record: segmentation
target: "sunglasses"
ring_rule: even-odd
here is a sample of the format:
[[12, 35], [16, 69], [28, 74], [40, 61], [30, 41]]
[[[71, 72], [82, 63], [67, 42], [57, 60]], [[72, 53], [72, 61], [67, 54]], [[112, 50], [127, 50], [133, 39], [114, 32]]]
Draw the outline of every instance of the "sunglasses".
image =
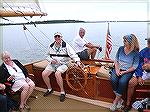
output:
[[62, 36], [59, 35], [54, 36], [56, 39], [56, 37], [60, 38]]

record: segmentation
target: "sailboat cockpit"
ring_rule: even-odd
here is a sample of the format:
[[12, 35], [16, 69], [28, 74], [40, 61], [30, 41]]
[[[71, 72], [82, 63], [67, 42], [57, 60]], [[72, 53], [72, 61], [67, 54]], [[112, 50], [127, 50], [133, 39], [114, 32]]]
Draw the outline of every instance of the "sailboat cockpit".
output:
[[[14, 57], [18, 59], [24, 64], [36, 86], [33, 96], [36, 96], [36, 99], [30, 98], [29, 100], [29, 104], [31, 108], [30, 112], [44, 112], [42, 111], [50, 112], [83, 112], [87, 111], [92, 112], [104, 111], [108, 112], [111, 105], [115, 97], [110, 78], [110, 73], [114, 66], [115, 55], [119, 47], [123, 45], [122, 38], [125, 34], [131, 33], [135, 33], [138, 37], [141, 49], [140, 50], [146, 46], [145, 39], [146, 38], [150, 37], [150, 1], [146, 0], [129, 0], [117, 1], [113, 0], [89, 1], [79, 0], [70, 2], [60, 0], [56, 1], [52, 0], [48, 1], [36, 0], [1, 0], [0, 13], [0, 32], [2, 32], [0, 38], [0, 53], [5, 50], [9, 51]], [[102, 51], [97, 49], [95, 59], [81, 60], [82, 67], [78, 67], [74, 65], [74, 62], [70, 62], [69, 68], [62, 76], [64, 86], [67, 98], [64, 103], [58, 102], [56, 97], [59, 93], [60, 89], [56, 81], [55, 75], [53, 74], [49, 76], [54, 92], [53, 94], [47, 97], [43, 97], [43, 93], [46, 91], [47, 87], [42, 77], [42, 73], [48, 64], [49, 63], [46, 59], [45, 54], [49, 44], [53, 42], [53, 33], [59, 31], [63, 34], [63, 38], [71, 47], [72, 41], [81, 26], [86, 29], [86, 38], [94, 43], [94, 44], [102, 46]], [[150, 80], [146, 80], [143, 86], [136, 86], [134, 93], [132, 102], [149, 97], [150, 86]], [[126, 102], [127, 93], [124, 93], [123, 98]], [[150, 109], [150, 105], [145, 108]]]

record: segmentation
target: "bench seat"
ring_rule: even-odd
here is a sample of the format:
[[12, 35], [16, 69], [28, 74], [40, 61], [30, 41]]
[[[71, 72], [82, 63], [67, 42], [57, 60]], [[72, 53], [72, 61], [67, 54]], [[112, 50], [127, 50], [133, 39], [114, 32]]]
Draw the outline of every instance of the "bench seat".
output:
[[45, 69], [48, 64], [48, 61], [47, 60], [43, 60], [38, 62], [37, 62], [33, 64], [33, 66], [34, 68]]
[[[138, 99], [142, 99], [146, 97], [150, 97], [150, 93], [149, 95], [150, 91], [150, 80], [145, 80], [144, 85], [142, 86], [138, 85], [136, 86], [133, 98], [133, 100]], [[110, 77], [109, 70], [107, 70], [103, 67], [101, 67], [99, 71], [98, 71], [96, 76], [97, 78], [97, 82], [101, 83], [99, 82], [101, 81], [103, 80], [101, 79], [110, 81]], [[107, 91], [108, 92], [108, 91], [103, 88], [100, 88], [104, 90], [103, 91], [105, 90], [105, 93]], [[109, 91], [109, 93], [113, 94], [112, 93], [112, 91]], [[109, 88], [108, 84], [107, 87], [108, 88]], [[101, 84], [102, 86], [102, 81]]]
[[[99, 78], [105, 78], [109, 80], [110, 78], [109, 70], [107, 70], [102, 66], [97, 73], [96, 77], [97, 76]], [[145, 80], [144, 85], [150, 85], [150, 78], [149, 80]]]
[[[67, 93], [74, 94], [78, 96], [88, 97], [91, 96], [90, 98], [104, 101], [111, 102], [114, 100], [115, 96], [112, 90], [112, 86], [111, 84], [109, 70], [107, 70], [102, 66], [103, 67], [99, 67], [99, 69], [96, 74], [97, 75], [91, 74], [92, 78], [88, 79], [88, 83], [86, 87], [85, 86], [85, 91], [90, 95], [88, 96], [82, 91], [80, 91], [76, 92], [69, 88], [66, 81], [65, 76], [65, 75], [66, 74], [62, 75], [64, 82], [64, 87]], [[43, 60], [35, 63], [33, 63], [33, 71], [35, 79], [35, 83], [37, 87], [47, 88], [42, 78], [42, 72], [48, 64], [48, 62], [47, 60]], [[137, 86], [135, 92], [136, 90], [145, 89], [150, 89], [150, 80], [147, 80], [143, 86]], [[59, 88], [57, 84], [56, 85], [56, 80], [54, 76], [55, 75], [50, 75], [51, 78], [50, 78], [52, 86], [53, 87], [55, 87], [54, 90], [59, 91]], [[135, 97], [139, 97], [140, 93], [138, 91], [135, 95]], [[92, 89], [94, 90], [91, 90]]]
[[[87, 79], [87, 84], [85, 88], [85, 90], [76, 91], [71, 89], [68, 85], [66, 79], [66, 73], [63, 73], [62, 75], [64, 86], [65, 92], [68, 94], [70, 94], [78, 96], [87, 98], [94, 99], [95, 93], [94, 95], [94, 90], [95, 88], [93, 86], [95, 82], [93, 76]], [[47, 88], [44, 82], [42, 77], [42, 73], [46, 66], [47, 66], [48, 62], [47, 60], [43, 60], [38, 62], [33, 63], [33, 72], [35, 79], [35, 85], [38, 87], [47, 89], [45, 88]], [[55, 92], [56, 91], [60, 91], [60, 89], [57, 83], [55, 82], [57, 82], [55, 77], [54, 74], [52, 74], [48, 77], [50, 77], [51, 85]], [[87, 92], [84, 92], [85, 91]]]

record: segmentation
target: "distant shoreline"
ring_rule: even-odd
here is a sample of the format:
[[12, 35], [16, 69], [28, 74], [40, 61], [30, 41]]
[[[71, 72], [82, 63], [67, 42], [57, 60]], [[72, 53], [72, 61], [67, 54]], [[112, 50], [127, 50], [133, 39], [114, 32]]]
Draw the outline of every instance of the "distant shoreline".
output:
[[[69, 42], [71, 42], [73, 39], [78, 33], [78, 28], [82, 27], [86, 29], [86, 33], [85, 38], [96, 44], [100, 44], [104, 50], [100, 53], [99, 57], [102, 58], [104, 57], [105, 47], [106, 37], [107, 27], [108, 23], [71, 23], [67, 24], [63, 23], [60, 23], [56, 24], [36, 24], [36, 28], [34, 24], [26, 25], [26, 26], [28, 30], [23, 30], [23, 25], [13, 25], [3, 26], [3, 31], [2, 35], [3, 41], [3, 50], [6, 50], [10, 52], [14, 58], [20, 59], [22, 63], [26, 63], [38, 60], [46, 59], [45, 54], [47, 50], [48, 46], [48, 45], [54, 41], [53, 36], [54, 33], [58, 31], [62, 33], [64, 41]], [[144, 46], [145, 48], [146, 44], [145, 38], [147, 37], [147, 24], [144, 22], [114, 22], [110, 23], [110, 33], [112, 37], [113, 47], [110, 57], [114, 59], [118, 48], [123, 45], [122, 37], [127, 34], [134, 33], [138, 38], [140, 45], [141, 50]]]

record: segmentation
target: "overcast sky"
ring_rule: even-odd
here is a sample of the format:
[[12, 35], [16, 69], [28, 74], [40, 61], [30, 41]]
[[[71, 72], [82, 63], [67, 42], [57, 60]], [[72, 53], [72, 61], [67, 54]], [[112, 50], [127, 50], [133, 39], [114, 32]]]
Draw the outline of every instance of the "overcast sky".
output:
[[97, 2], [99, 1], [91, 2], [68, 2], [51, 2], [45, 1], [40, 4], [43, 11], [47, 13], [48, 15], [43, 19], [51, 20], [70, 19], [80, 20], [91, 21], [98, 21], [105, 20], [103, 21], [118, 20], [134, 20], [138, 21], [139, 20], [143, 20], [141, 21], [147, 20], [148, 12], [147, 8], [148, 6], [147, 2], [107, 2]]
[[150, 3], [146, 0], [103, 0], [91, 1], [93, 0], [73, 0], [69, 1], [59, 0], [39, 0], [40, 6], [42, 11], [48, 14], [47, 16], [39, 17], [32, 17], [34, 18], [26, 17], [28, 20], [28, 21], [23, 18], [23, 17], [19, 19], [13, 18], [7, 18], [11, 21], [3, 20], [1, 21], [6, 22], [24, 22], [50, 20], [74, 20], [93, 21], [148, 21], [148, 15], [150, 20], [150, 15], [148, 9]]

